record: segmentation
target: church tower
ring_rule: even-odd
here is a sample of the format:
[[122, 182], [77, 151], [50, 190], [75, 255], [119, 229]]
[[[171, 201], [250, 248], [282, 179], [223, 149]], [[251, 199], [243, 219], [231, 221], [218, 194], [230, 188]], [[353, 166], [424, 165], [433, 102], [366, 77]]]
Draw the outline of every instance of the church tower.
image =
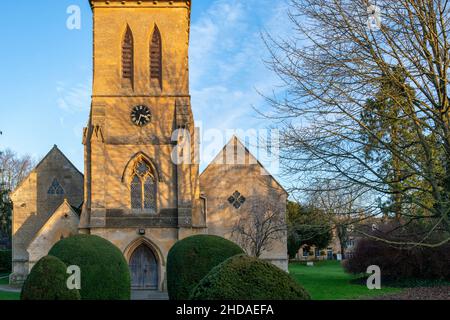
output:
[[[190, 104], [188, 55], [191, 1], [182, 0], [162, 1], [144, 0], [138, 1], [90, 0], [93, 13], [93, 89], [91, 109], [88, 125], [84, 130], [83, 141], [85, 148], [85, 188], [84, 203], [80, 224], [80, 232], [99, 235], [116, 244], [129, 259], [137, 245], [132, 242], [146, 243], [162, 266], [169, 249], [177, 240], [192, 234], [205, 232], [205, 220], [199, 188], [199, 168], [194, 156], [195, 150], [195, 128]], [[176, 129], [186, 130], [190, 135], [190, 148], [183, 149], [184, 159], [192, 160], [179, 163], [174, 160], [179, 153], [180, 139]]]

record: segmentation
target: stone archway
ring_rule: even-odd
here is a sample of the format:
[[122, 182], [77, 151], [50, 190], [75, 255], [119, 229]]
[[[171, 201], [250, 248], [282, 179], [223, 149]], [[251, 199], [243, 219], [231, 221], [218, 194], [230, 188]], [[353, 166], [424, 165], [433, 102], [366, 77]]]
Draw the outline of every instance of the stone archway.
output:
[[[143, 290], [148, 292], [153, 291], [165, 291], [165, 258], [163, 254], [156, 243], [146, 237], [140, 237], [135, 239], [124, 249], [123, 254], [129, 265], [129, 268], [133, 264], [141, 265], [141, 267], [135, 267], [138, 268], [142, 268], [142, 263], [138, 261], [139, 254], [144, 256], [144, 262], [146, 261], [150, 262], [150, 266], [153, 268], [155, 265], [153, 261], [156, 261], [156, 266], [157, 282], [156, 289], [152, 283], [153, 289], [145, 288], [136, 288], [132, 286], [132, 291], [135, 292], [143, 291]], [[137, 250], [142, 247], [144, 247], [140, 254]], [[132, 262], [133, 255], [135, 253], [137, 254]], [[131, 278], [132, 269], [130, 268], [130, 273]], [[155, 277], [154, 272], [152, 277]], [[143, 272], [146, 269], [142, 269]], [[147, 271], [148, 274], [148, 268]]]
[[143, 243], [137, 247], [130, 256], [129, 263], [131, 281], [131, 285], [132, 289], [137, 290], [158, 290], [159, 282], [159, 270], [157, 257], [149, 247]]

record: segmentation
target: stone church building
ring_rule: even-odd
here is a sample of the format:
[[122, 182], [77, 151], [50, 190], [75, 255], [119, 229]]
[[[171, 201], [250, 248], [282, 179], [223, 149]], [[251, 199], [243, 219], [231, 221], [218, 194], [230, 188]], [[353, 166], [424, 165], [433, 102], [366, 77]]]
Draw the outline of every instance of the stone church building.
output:
[[[13, 271], [11, 282], [23, 282], [32, 267], [60, 239], [79, 233], [97, 235], [110, 241], [122, 251], [130, 266], [132, 288], [166, 291], [166, 258], [171, 247], [179, 240], [195, 234], [212, 234], [235, 240], [231, 231], [240, 216], [252, 214], [252, 202], [268, 201], [277, 207], [284, 221], [287, 193], [235, 136], [231, 140], [209, 166], [200, 174], [195, 152], [198, 148], [193, 116], [190, 103], [188, 57], [191, 2], [186, 0], [162, 1], [110, 1], [90, 0], [93, 13], [93, 90], [89, 120], [83, 133], [84, 155], [84, 175], [77, 169], [55, 145], [13, 193]], [[261, 256], [287, 271], [286, 234], [284, 234]]]

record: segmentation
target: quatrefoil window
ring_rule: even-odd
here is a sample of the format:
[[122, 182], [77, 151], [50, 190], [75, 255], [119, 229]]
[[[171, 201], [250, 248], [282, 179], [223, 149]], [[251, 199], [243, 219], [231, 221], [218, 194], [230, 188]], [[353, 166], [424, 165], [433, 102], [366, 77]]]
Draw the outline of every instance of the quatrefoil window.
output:
[[228, 202], [235, 208], [238, 209], [245, 203], [246, 199], [240, 192], [236, 191], [235, 191], [233, 195], [228, 198]]

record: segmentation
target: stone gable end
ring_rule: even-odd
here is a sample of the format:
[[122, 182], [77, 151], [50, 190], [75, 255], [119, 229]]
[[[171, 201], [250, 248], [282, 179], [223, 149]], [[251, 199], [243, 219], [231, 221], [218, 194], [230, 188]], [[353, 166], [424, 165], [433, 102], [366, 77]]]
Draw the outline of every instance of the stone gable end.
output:
[[54, 146], [17, 188], [12, 194], [13, 208], [13, 226], [12, 230], [13, 236], [12, 246], [13, 254], [13, 278], [20, 282], [24, 276], [29, 272], [29, 259], [28, 248], [31, 242], [39, 231], [66, 199], [72, 206], [79, 207], [83, 201], [83, 176], [78, 170], [56, 146]]

